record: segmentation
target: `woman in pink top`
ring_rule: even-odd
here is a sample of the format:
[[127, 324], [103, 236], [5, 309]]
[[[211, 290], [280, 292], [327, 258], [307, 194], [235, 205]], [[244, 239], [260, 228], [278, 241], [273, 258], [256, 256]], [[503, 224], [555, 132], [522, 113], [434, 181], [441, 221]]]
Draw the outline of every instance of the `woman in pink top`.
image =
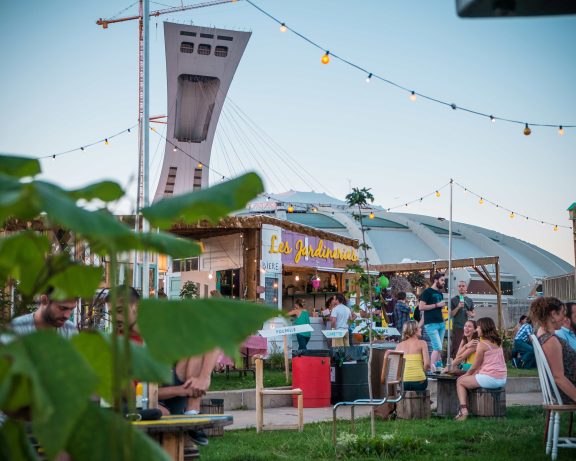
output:
[[460, 410], [455, 420], [464, 420], [468, 417], [467, 400], [467, 392], [469, 389], [484, 388], [492, 389], [504, 387], [506, 383], [507, 374], [507, 370], [501, 345], [502, 341], [496, 329], [494, 322], [491, 318], [486, 317], [477, 320], [477, 331], [480, 341], [477, 346], [475, 360], [471, 368], [457, 380], [457, 392], [460, 405]]

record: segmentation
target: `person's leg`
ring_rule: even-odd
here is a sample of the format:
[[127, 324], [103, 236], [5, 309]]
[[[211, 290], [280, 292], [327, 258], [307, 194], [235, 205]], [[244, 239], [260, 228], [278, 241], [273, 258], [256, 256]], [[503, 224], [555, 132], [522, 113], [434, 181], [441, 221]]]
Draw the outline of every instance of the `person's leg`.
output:
[[459, 377], [456, 383], [457, 391], [458, 398], [460, 406], [460, 413], [464, 418], [468, 415], [467, 402], [467, 391], [470, 389], [474, 389], [480, 387], [474, 375], [466, 375]]
[[307, 345], [310, 340], [310, 336], [306, 337], [304, 337], [304, 350], [307, 350]]
[[431, 363], [434, 364], [441, 359], [442, 342], [441, 341], [438, 330], [438, 324], [425, 324], [424, 326], [427, 334], [429, 338], [432, 346]]
[[299, 351], [304, 350], [306, 350], [306, 337], [300, 334], [296, 334], [296, 338], [298, 343], [298, 349]]
[[179, 361], [176, 367], [176, 373], [179, 379], [183, 381], [187, 387], [193, 387], [192, 397], [188, 398], [186, 408], [186, 412], [200, 412], [200, 403], [201, 397], [205, 395], [210, 385], [210, 376], [213, 369], [218, 358], [220, 351], [216, 349], [204, 355]]

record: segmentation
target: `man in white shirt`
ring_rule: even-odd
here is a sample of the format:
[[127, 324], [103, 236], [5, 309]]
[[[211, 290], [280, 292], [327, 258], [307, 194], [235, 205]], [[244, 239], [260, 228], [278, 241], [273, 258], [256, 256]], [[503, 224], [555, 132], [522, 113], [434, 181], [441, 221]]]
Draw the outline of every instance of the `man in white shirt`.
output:
[[332, 345], [334, 347], [350, 346], [349, 340], [348, 321], [354, 318], [351, 309], [346, 304], [346, 300], [343, 294], [339, 293], [334, 296], [332, 301], [333, 305], [330, 317], [331, 325], [332, 329], [343, 330], [347, 331], [346, 332], [343, 338], [334, 338]]

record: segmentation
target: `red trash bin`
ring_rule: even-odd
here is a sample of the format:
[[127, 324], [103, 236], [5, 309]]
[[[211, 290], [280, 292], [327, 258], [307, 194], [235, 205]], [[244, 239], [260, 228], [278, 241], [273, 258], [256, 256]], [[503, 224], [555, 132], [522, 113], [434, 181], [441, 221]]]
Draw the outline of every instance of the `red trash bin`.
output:
[[[300, 388], [303, 393], [303, 404], [305, 408], [313, 408], [330, 406], [331, 391], [330, 374], [330, 356], [301, 356], [292, 358], [292, 388]], [[297, 408], [297, 396], [293, 396], [293, 406]]]

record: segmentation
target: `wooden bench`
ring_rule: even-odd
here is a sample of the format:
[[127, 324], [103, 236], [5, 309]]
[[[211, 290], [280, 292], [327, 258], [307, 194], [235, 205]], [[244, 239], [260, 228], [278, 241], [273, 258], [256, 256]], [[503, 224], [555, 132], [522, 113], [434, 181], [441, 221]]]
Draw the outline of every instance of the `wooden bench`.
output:
[[430, 392], [428, 389], [424, 391], [404, 391], [404, 398], [396, 404], [396, 412], [397, 418], [409, 420], [410, 419], [427, 419], [431, 417], [431, 405]]
[[469, 391], [468, 396], [468, 408], [470, 413], [476, 416], [483, 417], [502, 417], [506, 416], [506, 397], [505, 388], [490, 389], [480, 388]]

